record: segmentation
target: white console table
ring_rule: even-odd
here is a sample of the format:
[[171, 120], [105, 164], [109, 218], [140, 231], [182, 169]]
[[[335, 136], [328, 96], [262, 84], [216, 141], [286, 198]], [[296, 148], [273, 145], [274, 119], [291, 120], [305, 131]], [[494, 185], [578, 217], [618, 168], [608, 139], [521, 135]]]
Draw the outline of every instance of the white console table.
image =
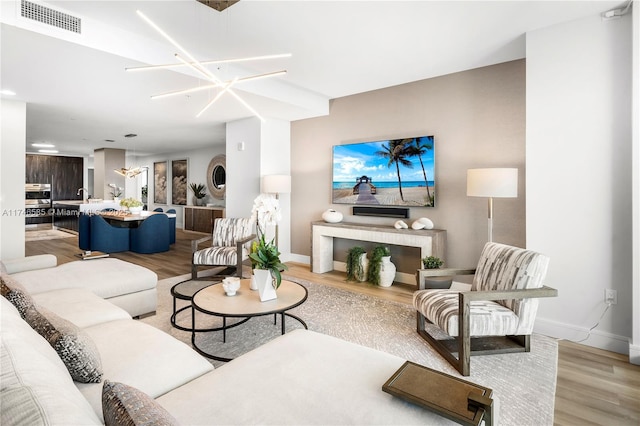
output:
[[313, 273], [323, 273], [333, 270], [333, 239], [338, 238], [420, 248], [420, 258], [435, 256], [445, 260], [446, 231], [435, 229], [428, 230], [396, 229], [390, 226], [369, 225], [352, 223], [328, 223], [320, 221], [312, 223], [312, 246], [311, 267]]

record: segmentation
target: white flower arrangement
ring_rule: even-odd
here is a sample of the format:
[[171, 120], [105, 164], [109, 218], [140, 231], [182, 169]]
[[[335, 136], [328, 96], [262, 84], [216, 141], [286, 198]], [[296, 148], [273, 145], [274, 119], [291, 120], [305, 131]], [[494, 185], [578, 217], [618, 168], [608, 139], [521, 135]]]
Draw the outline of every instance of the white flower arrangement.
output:
[[282, 217], [279, 202], [274, 195], [264, 193], [255, 198], [252, 210], [252, 220], [256, 221], [259, 233], [263, 234], [267, 225], [274, 225], [283, 218]]
[[110, 193], [114, 198], [120, 197], [124, 188], [120, 187], [113, 183], [108, 184], [108, 186], [113, 189], [112, 190]]

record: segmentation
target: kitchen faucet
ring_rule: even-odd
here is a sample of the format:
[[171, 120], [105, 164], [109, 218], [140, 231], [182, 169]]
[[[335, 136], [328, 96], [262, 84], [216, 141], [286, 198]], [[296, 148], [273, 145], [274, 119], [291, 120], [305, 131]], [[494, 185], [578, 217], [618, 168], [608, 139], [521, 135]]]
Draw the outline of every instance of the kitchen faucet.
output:
[[88, 190], [85, 188], [80, 188], [77, 190], [77, 194], [75, 194], [79, 196], [83, 190], [85, 195], [86, 194]]

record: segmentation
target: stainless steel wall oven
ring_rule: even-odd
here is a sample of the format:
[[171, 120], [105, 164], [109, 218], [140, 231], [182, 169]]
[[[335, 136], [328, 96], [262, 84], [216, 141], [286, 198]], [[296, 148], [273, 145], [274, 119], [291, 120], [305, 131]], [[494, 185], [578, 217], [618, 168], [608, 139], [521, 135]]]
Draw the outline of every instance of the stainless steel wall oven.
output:
[[52, 211], [51, 188], [51, 184], [29, 183], [25, 185], [25, 207], [26, 225], [35, 225], [45, 223], [52, 223]]

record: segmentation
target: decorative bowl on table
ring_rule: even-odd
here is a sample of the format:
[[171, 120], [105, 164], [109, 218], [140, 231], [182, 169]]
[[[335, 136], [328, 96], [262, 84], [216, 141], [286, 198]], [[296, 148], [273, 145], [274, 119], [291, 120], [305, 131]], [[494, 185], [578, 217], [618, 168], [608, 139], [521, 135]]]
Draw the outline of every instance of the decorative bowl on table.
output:
[[135, 207], [129, 207], [128, 209], [131, 214], [140, 214], [143, 209], [143, 207], [142, 206], [139, 206]]
[[223, 279], [222, 284], [223, 287], [227, 296], [235, 296], [237, 291], [240, 287], [240, 278], [236, 277], [228, 277]]

